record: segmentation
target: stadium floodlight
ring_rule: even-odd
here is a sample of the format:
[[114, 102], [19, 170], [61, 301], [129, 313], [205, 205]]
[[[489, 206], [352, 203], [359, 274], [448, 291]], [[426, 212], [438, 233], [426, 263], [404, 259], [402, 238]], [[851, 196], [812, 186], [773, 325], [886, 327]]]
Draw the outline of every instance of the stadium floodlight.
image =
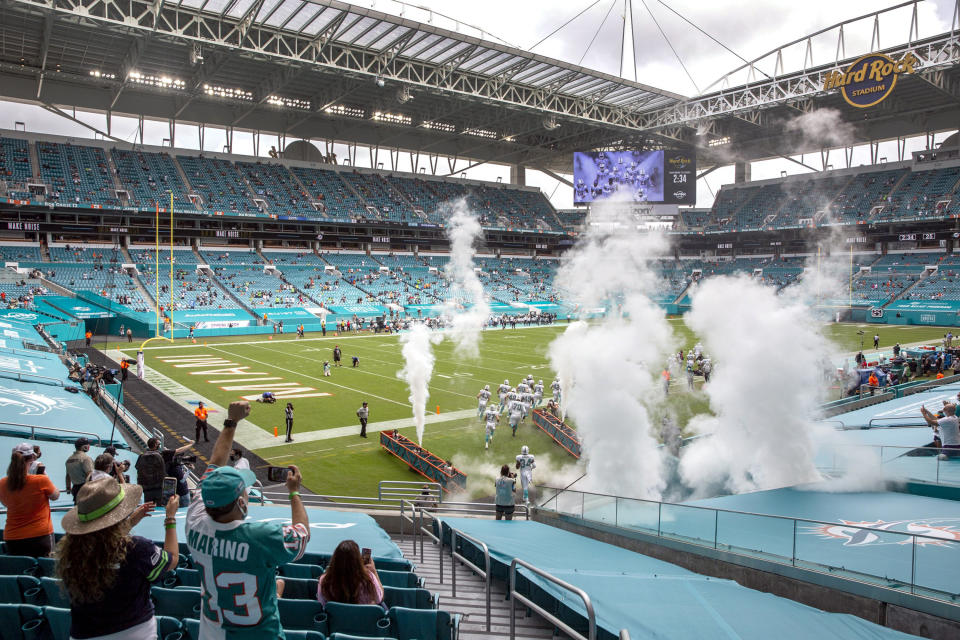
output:
[[382, 88], [385, 86], [385, 82], [382, 76], [378, 75], [375, 80], [375, 82], [377, 86]]

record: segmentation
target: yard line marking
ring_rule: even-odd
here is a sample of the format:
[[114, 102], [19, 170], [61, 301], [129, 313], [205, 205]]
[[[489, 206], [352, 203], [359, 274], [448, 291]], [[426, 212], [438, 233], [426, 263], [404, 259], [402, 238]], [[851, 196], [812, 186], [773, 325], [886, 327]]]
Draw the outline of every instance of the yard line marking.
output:
[[[447, 389], [443, 389], [433, 385], [428, 385], [429, 389], [434, 392], [451, 394], [469, 398], [474, 398], [475, 396]], [[359, 373], [384, 378], [393, 381], [398, 379], [394, 376], [390, 376], [358, 368], [348, 367], [350, 369]], [[317, 364], [313, 359], [293, 353], [289, 353], [288, 356], [309, 360], [312, 364]], [[382, 362], [386, 364], [394, 364], [394, 363], [364, 356], [366, 358], [378, 362]], [[257, 348], [266, 349], [266, 347], [254, 347]], [[268, 350], [272, 352], [273, 350]]]
[[304, 373], [288, 369], [269, 363], [236, 354], [225, 349], [215, 348], [215, 350], [220, 351], [233, 357], [246, 359], [262, 365], [274, 367], [276, 369], [290, 373], [294, 375], [313, 380], [358, 393], [364, 395], [402, 406], [409, 406], [409, 404], [380, 396], [360, 390], [344, 385], [337, 384], [327, 379], [311, 376]]

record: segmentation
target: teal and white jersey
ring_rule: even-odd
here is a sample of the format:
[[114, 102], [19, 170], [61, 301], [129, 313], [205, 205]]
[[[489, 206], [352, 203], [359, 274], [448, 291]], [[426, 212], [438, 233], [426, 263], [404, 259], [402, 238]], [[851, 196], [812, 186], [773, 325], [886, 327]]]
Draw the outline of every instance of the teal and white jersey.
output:
[[479, 392], [478, 397], [481, 405], [486, 405], [491, 395], [490, 391], [484, 389]]
[[533, 454], [521, 454], [516, 456], [516, 460], [518, 467], [521, 472], [527, 471], [527, 472], [531, 471], [536, 467]]
[[542, 384], [538, 384], [534, 386], [534, 395], [538, 397], [542, 397], [544, 389]]
[[186, 522], [187, 545], [194, 563], [201, 570], [202, 590], [202, 609], [200, 615], [200, 637], [206, 640], [240, 640], [284, 637], [277, 609], [276, 582], [276, 568], [302, 557], [310, 535], [302, 524], [241, 521], [218, 523], [207, 515], [201, 498], [197, 493], [188, 508]]
[[515, 400], [508, 407], [510, 425], [516, 425], [518, 421], [522, 418], [524, 410], [523, 405], [519, 400]]
[[511, 388], [509, 384], [501, 384], [498, 389], [499, 394], [502, 398], [504, 396], [511, 390]]
[[489, 407], [484, 414], [484, 419], [487, 425], [491, 425], [495, 428], [497, 422], [499, 418], [499, 413], [495, 407]]

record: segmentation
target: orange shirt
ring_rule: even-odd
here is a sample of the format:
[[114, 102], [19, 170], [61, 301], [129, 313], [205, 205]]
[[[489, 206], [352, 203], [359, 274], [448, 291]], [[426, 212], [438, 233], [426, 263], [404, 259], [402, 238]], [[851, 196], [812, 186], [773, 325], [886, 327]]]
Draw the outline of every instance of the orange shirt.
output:
[[85, 337], [87, 338], [91, 338], [92, 337], [92, 333], [88, 331], [88, 332], [85, 333]]
[[207, 417], [207, 412], [206, 408], [199, 407], [193, 412], [198, 420], [206, 421]]
[[9, 509], [3, 534], [5, 540], [19, 540], [48, 535], [53, 533], [48, 496], [58, 491], [48, 476], [27, 474], [25, 485], [18, 491], [12, 491], [7, 488], [8, 481], [6, 477], [0, 479], [0, 501]]

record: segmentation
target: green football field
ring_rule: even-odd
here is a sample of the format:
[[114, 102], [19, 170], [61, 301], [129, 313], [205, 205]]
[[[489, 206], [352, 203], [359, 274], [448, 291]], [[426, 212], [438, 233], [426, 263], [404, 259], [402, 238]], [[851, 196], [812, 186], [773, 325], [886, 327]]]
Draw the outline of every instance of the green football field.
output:
[[[145, 349], [148, 366], [222, 407], [242, 397], [254, 398], [267, 388], [278, 394], [276, 405], [253, 403], [249, 421], [272, 436], [278, 426], [281, 437], [253, 449], [272, 465], [298, 464], [302, 469], [306, 485], [317, 494], [348, 496], [376, 496], [379, 480], [417, 480], [421, 478], [379, 446], [378, 434], [371, 430], [369, 439], [360, 438], [356, 411], [364, 400], [370, 403], [370, 426], [384, 423], [415, 440], [407, 386], [396, 374], [404, 365], [398, 336], [308, 334], [303, 340], [292, 336], [239, 336], [170, 343], [152, 342]], [[500, 464], [510, 463], [525, 443], [538, 458], [537, 482], [570, 482], [579, 475], [575, 460], [528, 420], [520, 426], [516, 439], [503, 419], [489, 450], [484, 449], [484, 427], [475, 415], [477, 393], [486, 384], [494, 391], [505, 378], [513, 385], [528, 374], [543, 380], [549, 398], [549, 385], [553, 378], [547, 354], [549, 342], [567, 325], [487, 331], [482, 335], [479, 359], [471, 360], [455, 356], [450, 340], [434, 346], [435, 362], [427, 411], [440, 421], [426, 425], [423, 446], [456, 465], [469, 476], [468, 490], [471, 495], [488, 495]], [[948, 330], [936, 327], [890, 327], [882, 325], [830, 324], [824, 330], [842, 352], [856, 351], [860, 344], [859, 330], [865, 331], [865, 345], [872, 346], [873, 332], [879, 331], [882, 346], [938, 340]], [[698, 394], [670, 394], [671, 409], [683, 423], [691, 414], [709, 409], [704, 395]], [[295, 443], [283, 444], [284, 406], [288, 400], [295, 406]], [[696, 338], [678, 317], [670, 320], [685, 350], [696, 344]], [[333, 363], [332, 349], [338, 344], [343, 352], [343, 367], [333, 367], [330, 377], [323, 376], [323, 360]], [[107, 345], [135, 358], [137, 346], [124, 343]], [[359, 357], [359, 368], [351, 367], [351, 356]]]

